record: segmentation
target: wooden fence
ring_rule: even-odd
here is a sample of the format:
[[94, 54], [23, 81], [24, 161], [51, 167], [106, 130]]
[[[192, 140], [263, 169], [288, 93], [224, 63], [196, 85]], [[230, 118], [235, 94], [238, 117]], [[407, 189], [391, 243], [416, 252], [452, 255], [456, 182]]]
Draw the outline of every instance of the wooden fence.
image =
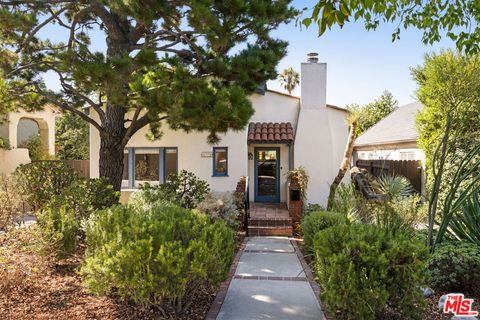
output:
[[65, 160], [63, 161], [75, 170], [83, 177], [89, 178], [90, 176], [90, 171], [89, 160]]
[[413, 160], [357, 160], [356, 165], [357, 167], [365, 169], [371, 174], [376, 177], [377, 177], [383, 174], [396, 175], [401, 175], [407, 178], [410, 182], [415, 190], [420, 194], [422, 190], [422, 168], [421, 161]]

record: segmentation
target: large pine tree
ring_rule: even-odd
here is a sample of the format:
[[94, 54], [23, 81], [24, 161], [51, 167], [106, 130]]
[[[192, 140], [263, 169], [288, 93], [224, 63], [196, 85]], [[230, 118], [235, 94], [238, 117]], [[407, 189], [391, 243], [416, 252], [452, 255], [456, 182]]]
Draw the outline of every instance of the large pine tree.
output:
[[[101, 138], [100, 155], [100, 175], [107, 177], [116, 189], [120, 189], [123, 166], [123, 150], [132, 135], [148, 124], [154, 136], [159, 136], [161, 123], [167, 123], [173, 129], [208, 131], [211, 143], [217, 140], [217, 134], [225, 132], [229, 129], [240, 130], [246, 125], [253, 112], [248, 96], [263, 82], [276, 77], [275, 67], [286, 52], [286, 43], [271, 37], [270, 31], [293, 18], [297, 12], [290, 6], [290, 0], [195, 0], [191, 1], [123, 0], [9, 0], [0, 2], [0, 18], [1, 66], [6, 82], [0, 85], [0, 97], [4, 103], [39, 105], [48, 102], [77, 115], [98, 129]], [[48, 90], [44, 83], [45, 72], [58, 76], [61, 91]], [[100, 37], [105, 40], [105, 50], [95, 51], [90, 43]], [[82, 113], [82, 107], [88, 107], [92, 112]]]

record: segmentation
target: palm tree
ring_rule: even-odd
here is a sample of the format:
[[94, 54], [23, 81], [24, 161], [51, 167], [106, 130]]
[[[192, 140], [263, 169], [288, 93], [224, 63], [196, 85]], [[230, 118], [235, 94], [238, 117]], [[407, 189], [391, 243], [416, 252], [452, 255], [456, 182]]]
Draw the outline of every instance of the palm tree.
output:
[[343, 157], [343, 159], [336, 177], [330, 186], [330, 191], [328, 199], [327, 208], [329, 211], [332, 207], [334, 202], [336, 190], [346, 173], [349, 168], [353, 151], [353, 145], [356, 138], [357, 127], [362, 117], [362, 113], [363, 109], [357, 105], [353, 105], [348, 107], [347, 122], [349, 126], [349, 133], [347, 142]]
[[299, 73], [295, 71], [292, 67], [290, 67], [283, 70], [279, 77], [280, 82], [282, 85], [288, 92], [290, 94], [300, 82], [300, 77]]

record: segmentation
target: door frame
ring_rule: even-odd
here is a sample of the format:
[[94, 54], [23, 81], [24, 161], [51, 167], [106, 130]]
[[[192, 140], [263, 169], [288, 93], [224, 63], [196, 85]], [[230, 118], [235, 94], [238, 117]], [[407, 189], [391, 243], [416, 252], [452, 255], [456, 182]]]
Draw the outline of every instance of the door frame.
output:
[[[280, 147], [255, 147], [254, 150], [254, 202], [276, 203], [280, 203]], [[277, 156], [276, 159], [276, 194], [274, 197], [266, 196], [259, 196], [258, 193], [258, 151], [276, 151]]]

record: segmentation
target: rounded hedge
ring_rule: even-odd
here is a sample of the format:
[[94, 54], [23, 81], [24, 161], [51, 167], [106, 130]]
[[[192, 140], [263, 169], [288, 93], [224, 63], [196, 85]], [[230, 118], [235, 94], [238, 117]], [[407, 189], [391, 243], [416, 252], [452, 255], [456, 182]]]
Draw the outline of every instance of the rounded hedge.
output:
[[422, 296], [420, 288], [424, 283], [424, 272], [425, 262], [428, 258], [428, 249], [421, 240], [412, 239], [410, 235], [399, 232], [394, 234], [386, 230], [373, 225], [353, 224], [338, 224], [317, 233], [314, 240], [314, 248], [316, 264], [315, 268], [317, 277], [322, 288], [322, 298], [331, 312], [339, 319], [377, 319], [383, 314], [387, 307], [409, 319], [420, 319], [422, 314]]
[[85, 262], [80, 271], [85, 286], [93, 293], [106, 294], [115, 291], [123, 298], [131, 299], [139, 303], [166, 300], [171, 301], [179, 310], [189, 304], [189, 300], [194, 297], [195, 290], [204, 284], [216, 285], [225, 279], [232, 261], [234, 252], [234, 233], [221, 219], [211, 223], [209, 217], [204, 214], [167, 203], [158, 202], [147, 209], [143, 210], [130, 206], [115, 206], [107, 210], [99, 211], [92, 215], [87, 223], [86, 230], [87, 249]]
[[344, 216], [338, 213], [331, 212], [325, 211], [315, 211], [304, 217], [301, 222], [301, 229], [306, 249], [311, 252], [313, 251], [313, 240], [317, 232], [338, 224], [345, 223], [346, 220]]

